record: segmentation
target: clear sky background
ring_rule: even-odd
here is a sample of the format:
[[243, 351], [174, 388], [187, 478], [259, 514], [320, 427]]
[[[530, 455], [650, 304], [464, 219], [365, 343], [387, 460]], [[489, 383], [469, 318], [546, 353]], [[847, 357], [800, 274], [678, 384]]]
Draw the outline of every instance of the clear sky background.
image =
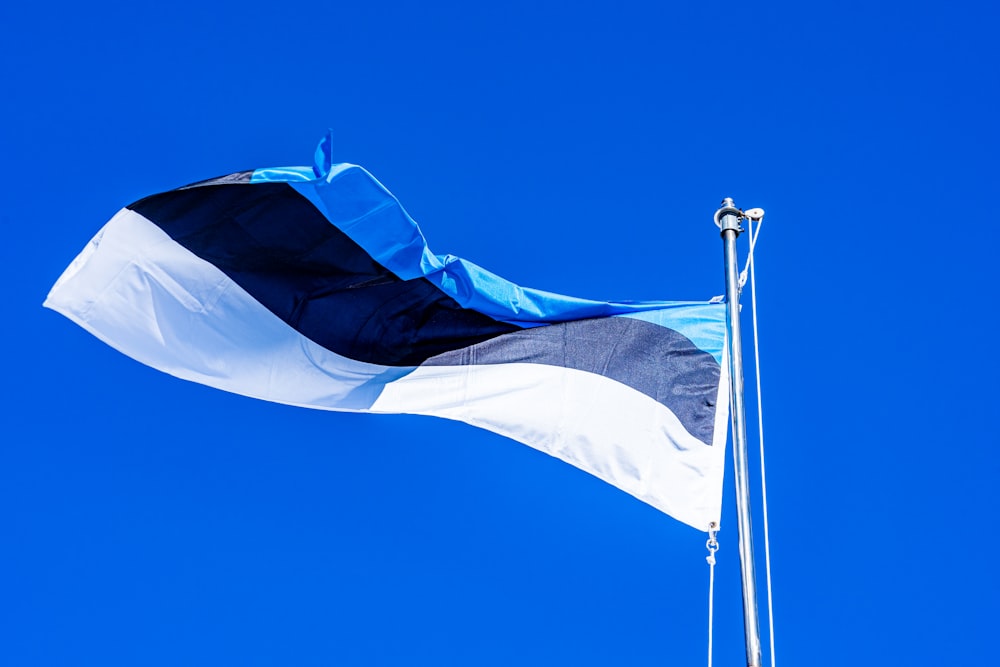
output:
[[[778, 662], [783, 665], [986, 664], [996, 661], [998, 453], [994, 281], [999, 170], [997, 4], [985, 2], [659, 3], [108, 3], [5, 3], [0, 10], [0, 162], [5, 371], [0, 460], [0, 665], [704, 665], [708, 582], [704, 536], [602, 482], [529, 448], [465, 425], [427, 418], [336, 414], [268, 404], [186, 383], [139, 365], [40, 305], [53, 281], [116, 209], [145, 195], [242, 169], [311, 163], [313, 147], [328, 127], [335, 135], [334, 157], [372, 170], [421, 224], [433, 251], [461, 255], [519, 284], [597, 299], [706, 299], [723, 291], [721, 245], [711, 217], [723, 196], [768, 211], [757, 252]], [[732, 485], [728, 472], [716, 595], [716, 665], [742, 665], [744, 651]]]

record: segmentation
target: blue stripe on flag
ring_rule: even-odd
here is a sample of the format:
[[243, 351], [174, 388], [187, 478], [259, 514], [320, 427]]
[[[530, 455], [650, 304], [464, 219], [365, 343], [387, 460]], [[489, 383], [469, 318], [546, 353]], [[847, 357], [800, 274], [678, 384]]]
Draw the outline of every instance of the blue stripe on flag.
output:
[[[394, 196], [364, 168], [340, 162], [331, 166], [322, 179], [311, 178], [312, 170], [304, 167], [260, 169], [253, 173], [253, 183], [285, 182], [313, 204], [329, 221], [347, 234], [381, 265], [403, 279], [425, 278], [464, 307], [474, 309], [495, 319], [522, 327], [572, 320], [620, 315], [631, 315], [675, 328], [721, 362], [721, 349], [714, 331], [707, 331], [708, 319], [724, 327], [724, 310], [707, 308], [702, 315], [692, 318], [686, 313], [674, 319], [664, 313], [670, 308], [708, 305], [701, 302], [658, 301], [654, 302], [603, 302], [566, 296], [516, 285], [470, 262], [452, 255], [437, 255], [431, 252], [418, 226]], [[658, 311], [656, 315], [642, 316], [651, 311]], [[714, 316], [716, 311], [721, 312], [721, 319]]]

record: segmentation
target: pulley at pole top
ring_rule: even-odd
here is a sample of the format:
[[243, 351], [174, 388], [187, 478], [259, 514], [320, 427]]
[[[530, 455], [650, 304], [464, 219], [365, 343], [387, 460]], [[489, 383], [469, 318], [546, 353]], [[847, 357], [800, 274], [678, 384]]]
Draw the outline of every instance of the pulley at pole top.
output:
[[[743, 230], [739, 223], [742, 219], [747, 218], [757, 222], [761, 221], [766, 213], [763, 208], [752, 208], [744, 211], [736, 207], [733, 199], [727, 197], [722, 200], [721, 205], [714, 215], [714, 221], [719, 230], [734, 229], [739, 235]], [[735, 221], [724, 227], [725, 219], [735, 217]]]

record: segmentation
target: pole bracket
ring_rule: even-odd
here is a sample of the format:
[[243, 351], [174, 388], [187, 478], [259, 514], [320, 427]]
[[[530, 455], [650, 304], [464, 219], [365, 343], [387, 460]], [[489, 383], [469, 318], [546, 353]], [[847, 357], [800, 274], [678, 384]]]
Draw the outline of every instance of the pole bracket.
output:
[[714, 221], [717, 227], [723, 232], [728, 230], [732, 230], [739, 234], [744, 230], [739, 224], [746, 217], [743, 211], [735, 206], [733, 199], [727, 197], [721, 201], [721, 207], [714, 213]]

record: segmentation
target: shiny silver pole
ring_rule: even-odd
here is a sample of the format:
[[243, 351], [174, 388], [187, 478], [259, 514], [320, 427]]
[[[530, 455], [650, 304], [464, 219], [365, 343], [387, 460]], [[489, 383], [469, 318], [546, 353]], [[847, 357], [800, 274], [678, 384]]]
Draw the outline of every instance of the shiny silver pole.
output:
[[759, 630], [748, 482], [748, 460], [742, 360], [742, 347], [739, 311], [739, 290], [736, 243], [738, 235], [743, 231], [739, 223], [745, 214], [734, 205], [732, 198], [726, 198], [713, 218], [721, 231], [724, 247], [727, 318], [727, 329], [729, 349], [731, 412], [740, 560], [741, 570], [747, 666], [752, 667], [761, 667], [761, 648]]

